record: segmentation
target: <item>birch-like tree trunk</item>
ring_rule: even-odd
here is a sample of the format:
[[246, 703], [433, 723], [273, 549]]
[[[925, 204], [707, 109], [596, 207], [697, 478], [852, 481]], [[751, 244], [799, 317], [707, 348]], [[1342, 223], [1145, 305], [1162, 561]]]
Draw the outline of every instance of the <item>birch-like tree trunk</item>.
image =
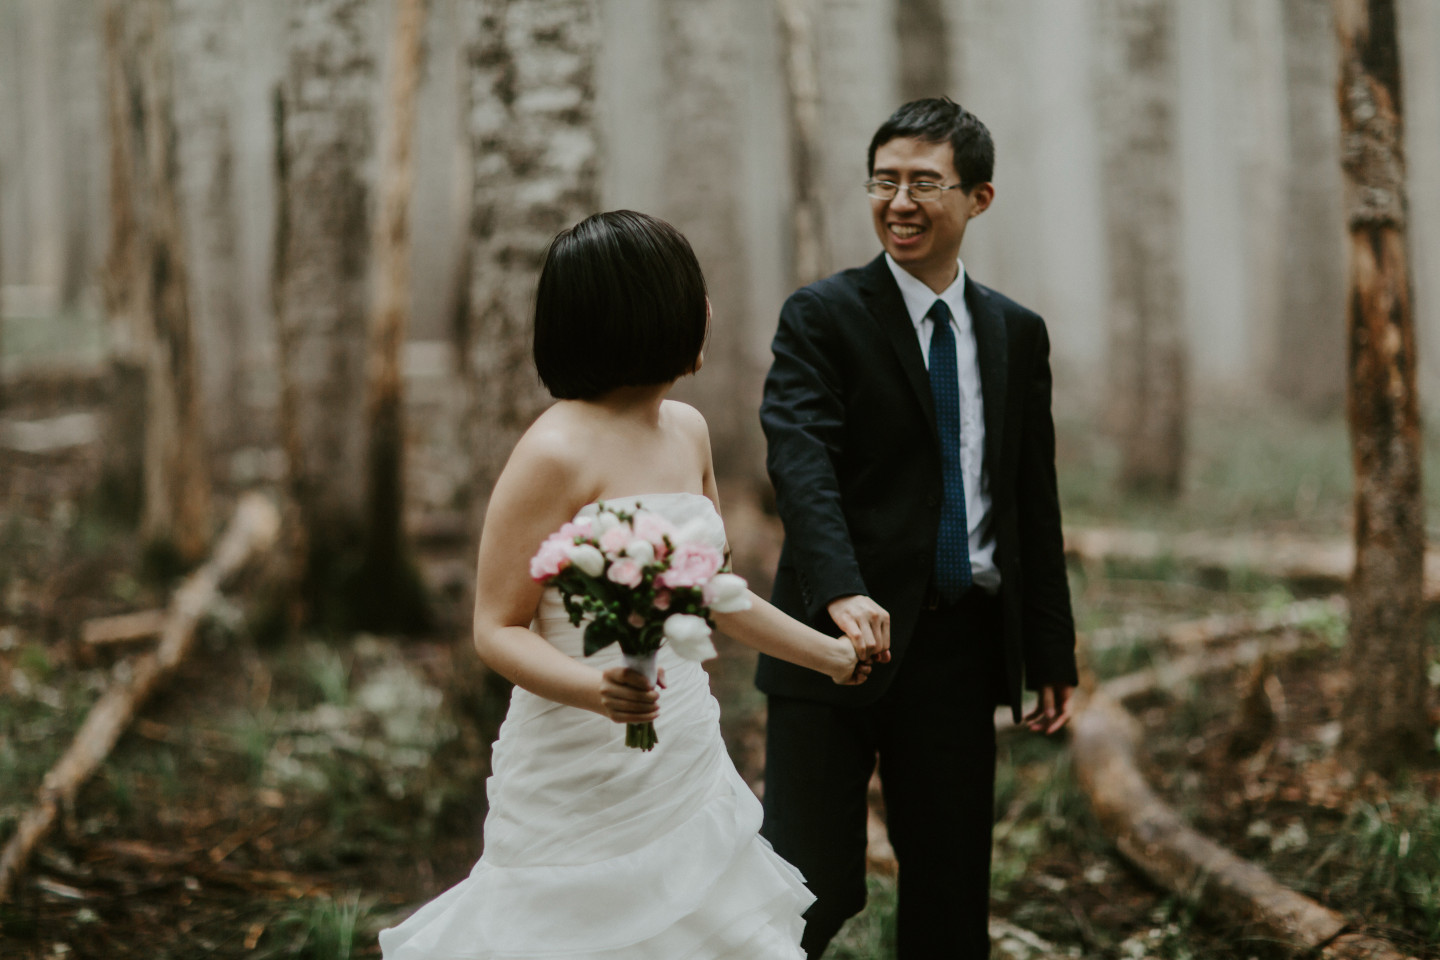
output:
[[1180, 491], [1187, 439], [1188, 401], [1188, 366], [1182, 319], [1179, 270], [1180, 251], [1177, 112], [1178, 88], [1174, 10], [1171, 0], [1101, 0], [1099, 34], [1100, 71], [1098, 97], [1103, 157], [1103, 187], [1109, 262], [1110, 319], [1108, 419], [1121, 445], [1121, 482], [1130, 491], [1174, 495]]
[[409, 629], [422, 626], [426, 618], [418, 577], [407, 561], [403, 530], [405, 496], [402, 356], [411, 304], [410, 204], [414, 180], [413, 146], [418, 90], [421, 77], [427, 0], [397, 0], [389, 84], [389, 131], [380, 186], [380, 214], [374, 240], [378, 271], [376, 302], [369, 333], [367, 420], [368, 432], [365, 545], [357, 588], [353, 593], [357, 623], [371, 630]]
[[822, 193], [820, 90], [818, 75], [815, 24], [817, 5], [813, 0], [777, 0], [782, 32], [791, 135], [791, 178], [793, 195], [794, 267], [792, 280], [797, 287], [825, 277], [831, 271]]
[[1388, 773], [1427, 750], [1427, 643], [1423, 617], [1424, 508], [1421, 481], [1421, 439], [1416, 382], [1417, 363], [1407, 236], [1403, 111], [1396, 0], [1335, 0], [1340, 59], [1338, 90], [1349, 248], [1348, 342], [1351, 443], [1356, 477], [1355, 524], [1356, 564], [1350, 590], [1349, 664], [1353, 682], [1343, 711], [1342, 751], [1358, 765]]
[[212, 453], [221, 454], [258, 442], [263, 436], [245, 402], [247, 390], [246, 361], [252, 350], [246, 338], [241, 294], [234, 124], [236, 38], [240, 35], [242, 12], [236, 4], [222, 0], [176, 0], [177, 108], [183, 135], [179, 143], [189, 205], [185, 222], [191, 241], [191, 269], [196, 336], [200, 351], [206, 433]]
[[185, 564], [201, 561], [210, 541], [211, 487], [205, 448], [202, 405], [190, 308], [184, 236], [179, 207], [180, 180], [173, 98], [174, 94], [170, 0], [146, 0], [132, 4], [131, 11], [148, 18], [150, 47], [145, 56], [144, 93], [145, 137], [151, 204], [148, 242], [143, 266], [152, 285], [153, 337], [148, 349], [145, 442], [145, 503], [141, 535], [151, 542], [172, 544]]
[[1271, 390], [1291, 407], [1316, 417], [1337, 413], [1344, 395], [1345, 234], [1335, 93], [1337, 78], [1333, 0], [1283, 0], [1285, 34], [1284, 61], [1287, 91], [1288, 168], [1284, 193], [1285, 255], [1282, 300], [1270, 375]]
[[466, 19], [476, 26], [469, 52], [469, 132], [474, 164], [470, 251], [471, 369], [476, 399], [473, 446], [475, 494], [473, 506], [482, 518], [494, 482], [519, 436], [550, 401], [531, 360], [534, 292], [540, 267], [553, 234], [596, 211], [597, 203], [597, 138], [594, 116], [594, 71], [598, 26], [593, 0], [467, 0]]
[[329, 605], [338, 595], [344, 571], [359, 556], [364, 520], [365, 468], [365, 368], [371, 249], [369, 165], [374, 151], [374, 89], [377, 71], [371, 41], [373, 4], [368, 0], [297, 0], [289, 6], [287, 67], [275, 100], [277, 202], [275, 260], [272, 276], [281, 391], [280, 416], [293, 517], [287, 545], [294, 582], [309, 605], [300, 616], [336, 621], [344, 615]]
[[950, 42], [943, 0], [894, 0], [895, 23], [899, 48], [899, 93], [902, 102], [950, 94], [953, 98], [949, 57]]

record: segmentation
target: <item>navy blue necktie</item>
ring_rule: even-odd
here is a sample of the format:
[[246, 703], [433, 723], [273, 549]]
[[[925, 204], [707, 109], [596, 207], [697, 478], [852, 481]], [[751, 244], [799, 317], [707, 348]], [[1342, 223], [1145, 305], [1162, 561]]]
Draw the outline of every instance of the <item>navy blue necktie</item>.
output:
[[935, 406], [942, 458], [943, 496], [935, 559], [935, 583], [941, 599], [949, 604], [955, 602], [974, 583], [968, 547], [968, 527], [961, 459], [960, 396], [955, 337], [951, 327], [951, 312], [943, 300], [937, 300], [927, 314], [933, 325], [929, 353], [929, 375]]

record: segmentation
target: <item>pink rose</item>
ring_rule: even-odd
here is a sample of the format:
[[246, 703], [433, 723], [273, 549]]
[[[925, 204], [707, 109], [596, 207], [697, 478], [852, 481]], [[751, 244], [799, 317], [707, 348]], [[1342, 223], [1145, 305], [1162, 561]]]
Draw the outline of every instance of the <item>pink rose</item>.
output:
[[632, 532], [628, 524], [622, 524], [607, 531], [601, 535], [599, 542], [602, 551], [611, 556], [617, 556], [622, 553], [633, 538]]
[[554, 576], [570, 564], [567, 552], [569, 541], [557, 534], [544, 541], [530, 563], [530, 575], [534, 581], [544, 581]]
[[636, 587], [642, 582], [642, 566], [636, 560], [627, 557], [614, 561], [605, 574], [609, 580], [620, 585], [632, 588]]
[[668, 520], [656, 514], [645, 511], [639, 511], [634, 518], [634, 533], [637, 538], [647, 541], [653, 546], [657, 557], [663, 557], [668, 549], [665, 542], [666, 536], [675, 537], [675, 528]]
[[589, 517], [584, 517], [565, 524], [560, 529], [558, 536], [568, 542], [572, 542], [577, 538], [588, 538], [592, 532], [593, 522]]
[[670, 568], [656, 578], [656, 583], [661, 586], [672, 588], [701, 586], [718, 571], [723, 562], [723, 555], [719, 549], [704, 543], [691, 542], [680, 545], [670, 557]]
[[639, 628], [644, 627], [646, 622], [645, 617], [641, 614], [637, 612], [633, 612], [628, 616], [627, 621], [632, 627]]
[[664, 611], [669, 609], [671, 602], [671, 595], [668, 589], [658, 589], [653, 600], [653, 605], [656, 610]]

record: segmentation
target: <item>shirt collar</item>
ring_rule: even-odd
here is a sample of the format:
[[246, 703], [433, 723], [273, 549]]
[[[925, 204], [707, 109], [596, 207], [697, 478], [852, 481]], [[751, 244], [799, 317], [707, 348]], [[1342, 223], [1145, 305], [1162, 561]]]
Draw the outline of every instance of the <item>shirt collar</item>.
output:
[[886, 251], [885, 260], [896, 281], [913, 325], [919, 330], [929, 311], [937, 299], [944, 300], [956, 321], [963, 328], [968, 325], [968, 312], [964, 299], [966, 272], [962, 261], [957, 260], [958, 271], [955, 280], [938, 296], [926, 285], [903, 268]]

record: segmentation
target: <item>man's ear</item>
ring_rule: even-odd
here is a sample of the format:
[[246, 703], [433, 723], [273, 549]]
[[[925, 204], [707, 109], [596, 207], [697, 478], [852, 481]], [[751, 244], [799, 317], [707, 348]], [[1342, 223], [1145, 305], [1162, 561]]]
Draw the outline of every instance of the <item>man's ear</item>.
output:
[[970, 218], [975, 217], [986, 211], [994, 200], [995, 192], [992, 182], [984, 182], [974, 186], [968, 194], [973, 204], [969, 213]]

